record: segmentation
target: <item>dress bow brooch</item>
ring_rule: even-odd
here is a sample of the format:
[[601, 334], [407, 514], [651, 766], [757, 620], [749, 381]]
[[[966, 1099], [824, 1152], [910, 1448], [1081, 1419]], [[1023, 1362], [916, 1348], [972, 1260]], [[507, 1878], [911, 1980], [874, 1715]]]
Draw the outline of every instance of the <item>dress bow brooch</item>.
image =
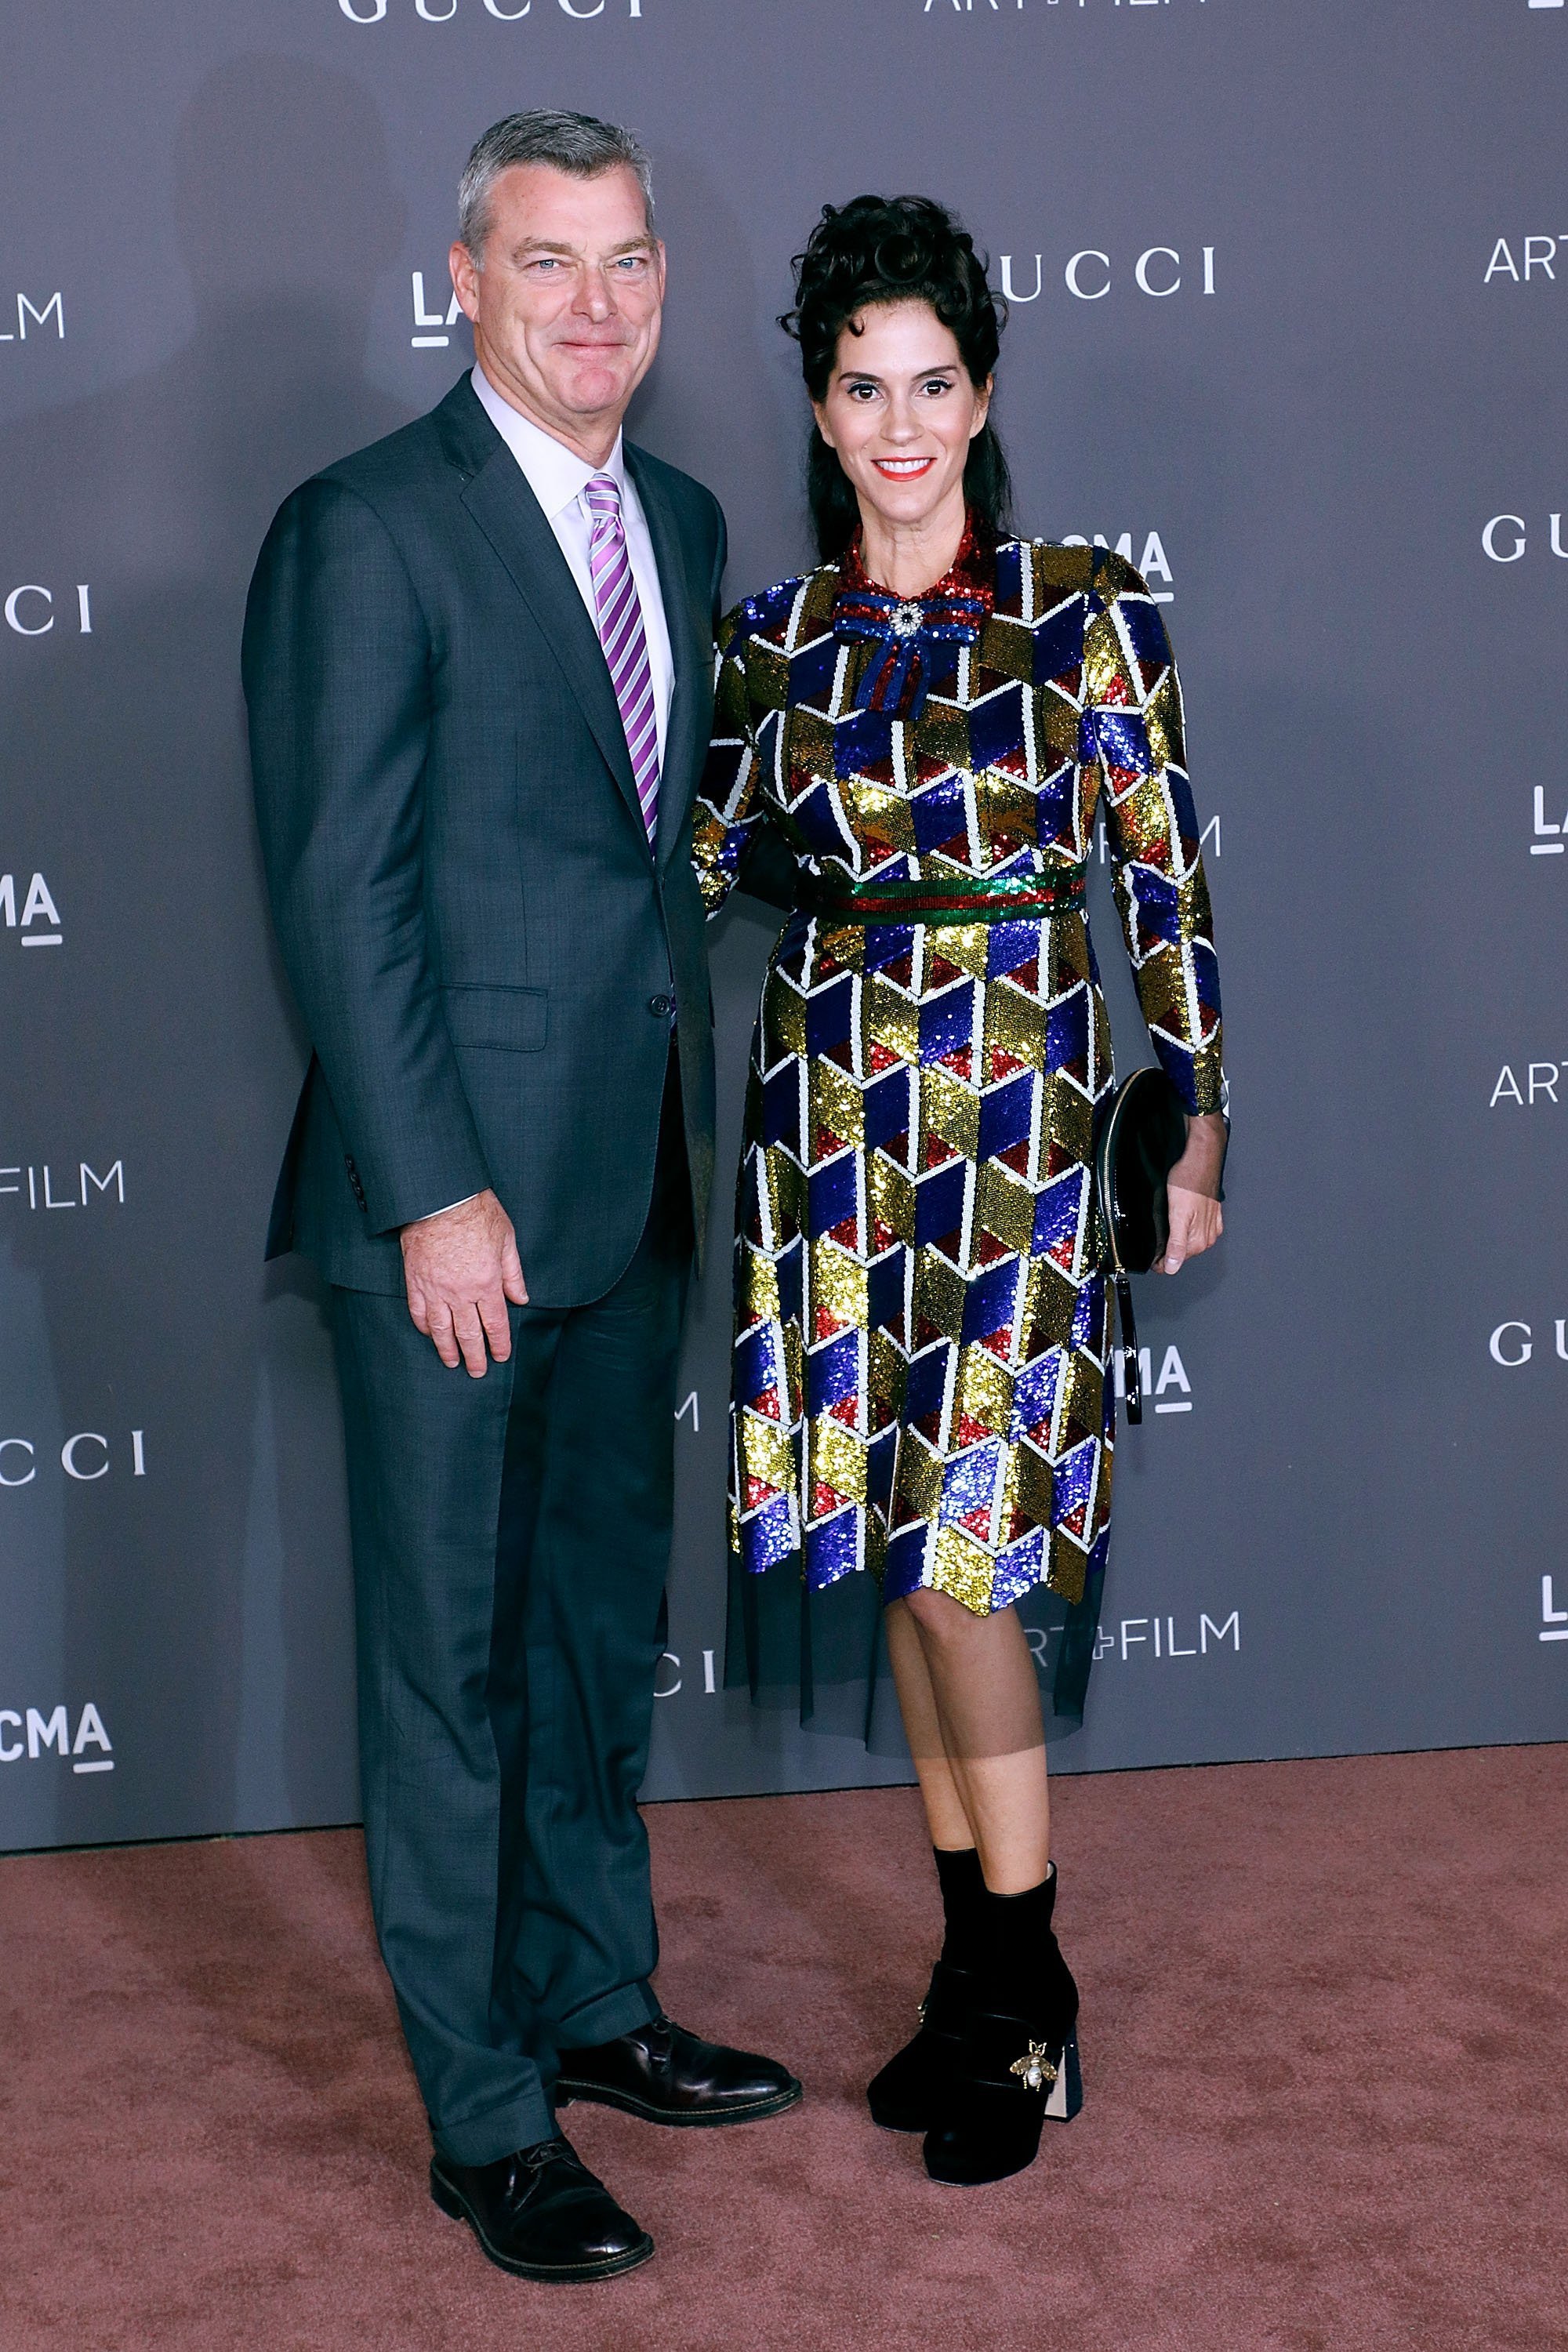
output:
[[841, 593], [833, 614], [837, 635], [870, 643], [880, 650], [868, 664], [855, 696], [855, 708], [891, 713], [912, 720], [919, 718], [929, 690], [929, 658], [938, 642], [974, 645], [989, 611], [989, 599], [980, 593], [945, 593], [908, 600], [875, 589], [852, 587]]

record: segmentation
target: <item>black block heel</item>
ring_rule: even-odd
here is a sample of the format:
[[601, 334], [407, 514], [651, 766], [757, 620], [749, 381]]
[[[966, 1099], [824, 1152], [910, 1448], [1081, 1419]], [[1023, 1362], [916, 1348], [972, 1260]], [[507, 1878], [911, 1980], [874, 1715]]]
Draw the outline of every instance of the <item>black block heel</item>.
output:
[[1037, 2021], [993, 2013], [973, 2015], [950, 2078], [940, 2119], [927, 2134], [923, 2155], [929, 2177], [946, 2185], [981, 2186], [1010, 2177], [1035, 2162], [1046, 2120], [1070, 2121], [1084, 2104], [1077, 2031], [1054, 2042]]
[[927, 1995], [920, 2008], [920, 2031], [873, 2078], [866, 2092], [872, 2120], [881, 2128], [899, 2133], [924, 2133], [935, 2123], [952, 2065], [961, 2042], [965, 2019], [980, 1990], [980, 1981], [973, 1972], [937, 1961]]

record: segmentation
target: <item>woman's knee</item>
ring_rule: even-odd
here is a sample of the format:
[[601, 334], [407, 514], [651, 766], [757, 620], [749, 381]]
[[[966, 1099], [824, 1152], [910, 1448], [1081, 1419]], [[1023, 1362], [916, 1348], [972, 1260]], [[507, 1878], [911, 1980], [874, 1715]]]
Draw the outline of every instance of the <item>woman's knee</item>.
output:
[[907, 1609], [923, 1635], [935, 1638], [944, 1643], [957, 1643], [971, 1637], [985, 1622], [947, 1593], [921, 1588], [903, 1596], [899, 1605]]

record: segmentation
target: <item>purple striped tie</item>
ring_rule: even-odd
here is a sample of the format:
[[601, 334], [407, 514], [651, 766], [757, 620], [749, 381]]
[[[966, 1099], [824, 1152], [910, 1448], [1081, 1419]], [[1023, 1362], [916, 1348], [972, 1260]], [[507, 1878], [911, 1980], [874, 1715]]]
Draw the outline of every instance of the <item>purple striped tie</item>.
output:
[[593, 524], [589, 562], [601, 639], [620, 710], [640, 806], [650, 844], [656, 834], [659, 774], [655, 698], [642, 613], [627, 551], [619, 487], [612, 477], [601, 474], [590, 478], [584, 489]]

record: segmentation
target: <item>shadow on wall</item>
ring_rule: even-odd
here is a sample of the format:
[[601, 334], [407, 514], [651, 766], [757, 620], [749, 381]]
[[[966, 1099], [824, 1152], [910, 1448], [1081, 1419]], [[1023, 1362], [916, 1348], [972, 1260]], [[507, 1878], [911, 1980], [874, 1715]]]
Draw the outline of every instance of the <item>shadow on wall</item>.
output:
[[[26, 957], [14, 1033], [32, 1152], [123, 1156], [125, 1208], [20, 1222], [21, 1256], [40, 1283], [67, 1427], [144, 1430], [145, 1477], [70, 1488], [60, 1558], [66, 1690], [115, 1708], [116, 1780], [63, 1784], [58, 1838], [230, 1827], [237, 1790], [270, 1788], [293, 1821], [341, 1819], [353, 1811], [352, 1643], [335, 1400], [320, 1310], [297, 1279], [262, 1276], [267, 1210], [305, 1050], [270, 944], [255, 843], [237, 677], [245, 588], [271, 511], [300, 478], [406, 420], [364, 377], [364, 346], [374, 281], [400, 250], [404, 212], [376, 108], [356, 82], [297, 60], [252, 56], [226, 63], [200, 87], [173, 142], [174, 211], [197, 313], [190, 342], [163, 368], [0, 435], [14, 544], [45, 550], [62, 581], [92, 583], [93, 633], [6, 647], [7, 856], [48, 869], [68, 940], [61, 958]], [[276, 1432], [276, 1503], [257, 1495], [256, 1432]]]

